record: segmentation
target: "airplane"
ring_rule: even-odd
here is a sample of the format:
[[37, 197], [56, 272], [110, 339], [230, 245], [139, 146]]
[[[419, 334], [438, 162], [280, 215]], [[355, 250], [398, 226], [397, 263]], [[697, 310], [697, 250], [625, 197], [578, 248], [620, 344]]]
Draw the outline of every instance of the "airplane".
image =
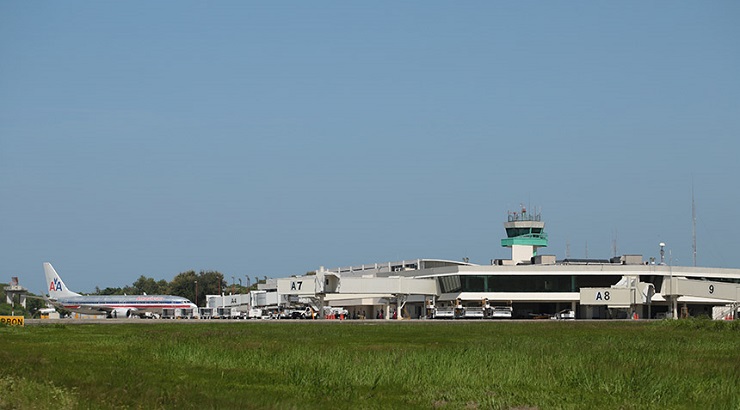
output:
[[99, 315], [104, 314], [110, 318], [129, 318], [133, 316], [143, 316], [149, 314], [156, 314], [161, 315], [164, 308], [190, 308], [197, 312], [197, 306], [186, 298], [172, 295], [112, 295], [86, 296], [70, 291], [50, 263], [43, 263], [46, 280], [48, 284], [49, 300], [55, 306], [83, 314]]

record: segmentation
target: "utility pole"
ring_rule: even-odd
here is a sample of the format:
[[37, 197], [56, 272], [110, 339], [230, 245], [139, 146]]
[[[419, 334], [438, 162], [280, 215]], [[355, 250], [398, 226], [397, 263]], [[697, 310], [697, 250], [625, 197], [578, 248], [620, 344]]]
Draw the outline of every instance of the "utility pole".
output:
[[696, 232], [696, 211], [694, 197], [694, 187], [692, 181], [692, 239], [693, 261], [693, 266], [696, 267], [697, 265], [697, 255]]
[[617, 232], [618, 231], [614, 230], [612, 242], [612, 256], [615, 257], [616, 257], [618, 252], [617, 243]]

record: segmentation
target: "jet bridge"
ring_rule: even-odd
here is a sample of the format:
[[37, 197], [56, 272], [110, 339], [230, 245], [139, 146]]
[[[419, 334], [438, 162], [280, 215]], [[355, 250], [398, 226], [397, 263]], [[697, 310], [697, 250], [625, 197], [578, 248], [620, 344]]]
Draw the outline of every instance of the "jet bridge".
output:
[[600, 288], [580, 288], [580, 305], [603, 305], [612, 308], [628, 308], [635, 305], [650, 304], [652, 296], [656, 293], [652, 283], [640, 282], [637, 276], [625, 276], [616, 284], [610, 287]]
[[664, 279], [661, 291], [662, 296], [666, 297], [670, 301], [672, 308], [672, 317], [678, 318], [678, 297], [694, 297], [707, 299], [711, 301], [723, 301], [733, 305], [732, 312], [737, 311], [737, 307], [740, 302], [740, 284], [714, 281], [694, 279], [690, 279], [685, 277], [669, 277]]
[[337, 296], [346, 296], [346, 299], [354, 299], [375, 297], [396, 298], [398, 302], [398, 318], [409, 296], [413, 295], [430, 296], [436, 296], [439, 292], [436, 278], [414, 278], [393, 276], [389, 277], [343, 277], [337, 273], [320, 270], [314, 275], [310, 275], [277, 280], [278, 293], [282, 295], [291, 295], [318, 300], [318, 305], [323, 306], [327, 295], [331, 295], [331, 299], [337, 300]]
[[435, 278], [423, 279], [419, 279], [404, 277], [370, 278], [363, 278], [352, 277], [348, 278], [340, 278], [336, 293], [347, 294], [391, 294], [396, 295], [400, 294], [411, 295], [437, 295], [437, 282]]
[[643, 305], [647, 305], [648, 309], [647, 315], [650, 317], [650, 306], [652, 298], [656, 292], [653, 283], [639, 282], [639, 276], [635, 275], [625, 275], [618, 283], [610, 287], [598, 288], [580, 288], [580, 304], [586, 307], [587, 311], [587, 317], [593, 317], [594, 310], [594, 306], [602, 306], [611, 309], [628, 309], [632, 311], [633, 317], [637, 317], [637, 307]]
[[664, 296], [689, 296], [721, 300], [731, 302], [736, 302], [740, 301], [740, 285], [733, 283], [721, 282], [704, 280], [690, 279], [683, 277], [671, 277], [664, 281], [661, 293]]
[[[740, 302], [740, 284], [705, 280], [691, 279], [684, 277], [665, 277], [662, 284], [660, 296], [669, 302], [672, 308], [672, 317], [678, 318], [678, 297], [685, 297], [701, 298], [710, 303], [717, 303], [726, 302], [735, 306]], [[611, 308], [629, 308], [634, 310], [637, 305], [651, 305], [655, 291], [652, 283], [639, 282], [638, 276], [624, 276], [618, 283], [610, 287], [602, 288], [580, 288], [580, 304], [588, 306], [599, 305]]]

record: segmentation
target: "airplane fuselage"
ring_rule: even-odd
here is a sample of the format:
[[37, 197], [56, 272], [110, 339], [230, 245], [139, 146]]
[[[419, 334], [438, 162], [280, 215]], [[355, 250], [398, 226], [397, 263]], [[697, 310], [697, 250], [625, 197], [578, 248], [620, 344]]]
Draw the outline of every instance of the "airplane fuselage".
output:
[[49, 299], [54, 305], [80, 313], [97, 315], [104, 314], [110, 317], [129, 317], [133, 315], [141, 315], [148, 312], [161, 314], [164, 309], [190, 309], [197, 310], [197, 306], [186, 298], [172, 295], [98, 295], [86, 296], [69, 290], [50, 263], [46, 262], [43, 265], [49, 292]]
[[99, 313], [106, 310], [119, 310], [128, 309], [136, 311], [141, 311], [161, 313], [162, 309], [169, 308], [195, 308], [195, 305], [191, 303], [188, 299], [182, 297], [167, 295], [107, 295], [103, 296], [80, 296], [62, 297], [58, 298], [56, 302], [67, 309], [81, 312], [86, 311], [90, 313]]

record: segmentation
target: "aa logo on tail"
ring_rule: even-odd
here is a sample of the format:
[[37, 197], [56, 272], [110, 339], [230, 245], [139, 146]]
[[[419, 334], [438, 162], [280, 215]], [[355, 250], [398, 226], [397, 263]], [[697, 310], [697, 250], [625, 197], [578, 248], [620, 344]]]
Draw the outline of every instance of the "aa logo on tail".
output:
[[62, 285], [61, 281], [56, 278], [55, 277], [51, 283], [50, 281], [50, 285], [49, 290], [52, 291], [62, 291]]

